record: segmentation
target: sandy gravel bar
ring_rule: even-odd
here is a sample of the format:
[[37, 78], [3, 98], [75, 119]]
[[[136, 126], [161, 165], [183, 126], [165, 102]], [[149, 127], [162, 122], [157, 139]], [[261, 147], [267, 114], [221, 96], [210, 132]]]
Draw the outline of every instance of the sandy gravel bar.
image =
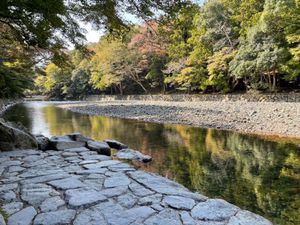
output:
[[232, 130], [244, 133], [250, 133], [270, 135], [276, 135], [286, 137], [300, 138], [300, 103], [294, 102], [257, 102], [235, 101], [214, 101], [182, 102], [160, 101], [140, 101], [126, 100], [124, 101], [110, 101], [84, 102], [63, 104], [59, 104], [59, 107], [67, 108], [75, 112], [94, 115], [99, 115], [113, 117], [134, 119], [152, 122], [164, 123], [183, 124], [199, 127]]

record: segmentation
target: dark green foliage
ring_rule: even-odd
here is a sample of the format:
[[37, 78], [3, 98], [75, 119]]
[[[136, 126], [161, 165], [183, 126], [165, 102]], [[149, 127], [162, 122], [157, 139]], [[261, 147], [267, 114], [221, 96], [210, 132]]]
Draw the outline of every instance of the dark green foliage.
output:
[[[0, 96], [19, 95], [30, 86], [33, 66], [42, 55], [52, 59], [50, 66], [53, 70], [45, 75], [36, 78], [36, 93], [44, 93], [54, 97], [65, 98], [83, 98], [90, 93], [99, 92], [117, 94], [185, 91], [183, 92], [220, 92], [224, 93], [251, 89], [267, 91], [289, 90], [300, 87], [300, 0], [209, 0], [200, 5], [188, 0], [177, 1], [155, 0], [144, 1], [138, 0], [122, 0], [116, 1], [104, 0], [65, 1], [61, 0], [49, 1], [35, 0], [31, 1], [5, 0], [0, 2], [0, 28], [1, 32], [0, 51], [1, 87]], [[78, 24], [79, 21], [90, 23], [97, 29], [104, 28], [107, 32], [95, 46], [84, 46], [84, 35]], [[128, 24], [122, 16], [124, 12], [136, 15], [146, 22], [141, 26]], [[66, 47], [68, 42], [77, 47], [74, 52], [60, 51]], [[15, 46], [21, 50], [14, 53]], [[159, 9], [163, 13], [156, 13]]]

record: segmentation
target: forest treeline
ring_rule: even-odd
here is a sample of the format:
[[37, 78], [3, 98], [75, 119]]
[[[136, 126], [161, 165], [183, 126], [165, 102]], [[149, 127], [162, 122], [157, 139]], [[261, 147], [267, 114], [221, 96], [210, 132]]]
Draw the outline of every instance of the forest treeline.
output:
[[[62, 61], [52, 60], [45, 64], [33, 73], [28, 74], [22, 73], [22, 79], [18, 78], [22, 84], [21, 92], [28, 82], [32, 94], [46, 94], [53, 98], [81, 98], [87, 95], [98, 93], [121, 94], [164, 93], [183, 92], [187, 93], [208, 92], [219, 92], [224, 93], [249, 90], [270, 91], [295, 90], [300, 88], [300, 0], [208, 0], [203, 4], [195, 3], [191, 1], [186, 1], [175, 11], [168, 15], [164, 14], [155, 19], [145, 19], [142, 25], [128, 25], [126, 31], [118, 35], [113, 35], [109, 32], [102, 36], [98, 43], [86, 45], [82, 48], [74, 50], [63, 50], [67, 57]], [[21, 66], [14, 62], [10, 66], [16, 68], [26, 65], [28, 51], [19, 53], [15, 43], [3, 43], [9, 45], [13, 45], [13, 55], [20, 54], [23, 62]], [[0, 73], [5, 73], [12, 77], [11, 71], [8, 66], [6, 71], [0, 70]], [[35, 80], [32, 85], [29, 78]]]

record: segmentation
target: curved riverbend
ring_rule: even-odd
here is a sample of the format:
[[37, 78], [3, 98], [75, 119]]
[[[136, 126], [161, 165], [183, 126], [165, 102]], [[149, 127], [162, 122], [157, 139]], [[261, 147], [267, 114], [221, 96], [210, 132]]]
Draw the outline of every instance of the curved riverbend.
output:
[[20, 121], [34, 133], [42, 133], [49, 136], [54, 135], [61, 135], [78, 131], [97, 140], [103, 140], [109, 138], [113, 138], [127, 144], [131, 147], [152, 156], [154, 160], [148, 165], [134, 164], [144, 170], [157, 173], [174, 180], [182, 184], [191, 190], [195, 190], [209, 197], [225, 199], [229, 202], [268, 218], [275, 224], [294, 225], [298, 224], [300, 220], [299, 213], [300, 174], [299, 169], [300, 145], [289, 140], [268, 141], [255, 137], [232, 132], [209, 129], [203, 129], [179, 125], [169, 125], [149, 123], [133, 120], [128, 120], [86, 115], [76, 113], [56, 107], [52, 104], [31, 102], [13, 107], [6, 113], [5, 118], [9, 120]]

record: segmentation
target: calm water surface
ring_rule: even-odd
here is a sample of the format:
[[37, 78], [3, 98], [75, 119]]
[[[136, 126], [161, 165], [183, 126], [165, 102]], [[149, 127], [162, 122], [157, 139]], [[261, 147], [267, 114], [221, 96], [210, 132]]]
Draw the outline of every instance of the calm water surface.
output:
[[300, 225], [300, 144], [290, 140], [268, 141], [261, 138], [225, 131], [196, 128], [188, 126], [149, 123], [123, 119], [84, 115], [58, 108], [48, 102], [29, 102], [12, 107], [4, 116], [5, 120], [20, 122], [34, 134], [43, 134], [47, 136], [60, 135], [75, 132], [80, 132], [97, 140], [102, 140], [108, 138], [113, 138], [125, 143], [129, 146], [153, 157], [154, 161], [146, 165], [135, 165], [143, 169], [160, 174], [176, 181], [191, 189], [213, 198], [220, 198], [268, 218], [276, 224], [289, 225]]

